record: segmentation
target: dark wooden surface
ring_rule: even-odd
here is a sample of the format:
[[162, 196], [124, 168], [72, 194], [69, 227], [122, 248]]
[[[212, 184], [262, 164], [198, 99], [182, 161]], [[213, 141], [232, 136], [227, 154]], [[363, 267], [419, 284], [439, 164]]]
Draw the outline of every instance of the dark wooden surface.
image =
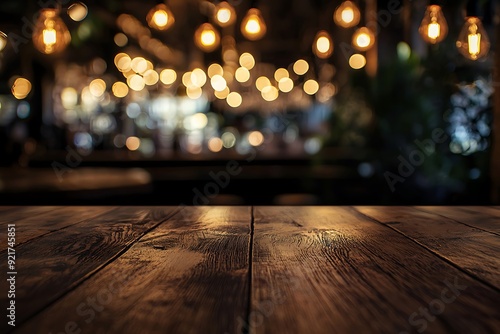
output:
[[[8, 224], [16, 224], [16, 333], [342, 333], [500, 333], [500, 208], [492, 207], [277, 207], [0, 207], [0, 259], [5, 278], [7, 270], [6, 233]], [[7, 283], [3, 278], [0, 282], [0, 306], [4, 311], [7, 306]], [[13, 332], [3, 314], [0, 333]]]

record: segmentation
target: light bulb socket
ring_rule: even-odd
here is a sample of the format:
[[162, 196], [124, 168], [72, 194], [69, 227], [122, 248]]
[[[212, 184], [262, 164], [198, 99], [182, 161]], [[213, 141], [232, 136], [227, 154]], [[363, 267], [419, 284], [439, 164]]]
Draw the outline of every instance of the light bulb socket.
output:
[[479, 5], [479, 1], [471, 0], [469, 0], [466, 5], [466, 15], [464, 16], [468, 17], [472, 16], [477, 17], [482, 16], [481, 9]]

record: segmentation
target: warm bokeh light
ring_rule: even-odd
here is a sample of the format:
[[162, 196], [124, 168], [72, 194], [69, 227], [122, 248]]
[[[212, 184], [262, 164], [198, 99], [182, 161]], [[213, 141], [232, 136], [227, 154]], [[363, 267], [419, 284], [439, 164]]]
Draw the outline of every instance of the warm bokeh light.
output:
[[216, 91], [215, 89], [214, 93], [215, 97], [222, 100], [225, 99], [226, 99], [230, 92], [229, 88], [227, 86], [221, 91]]
[[333, 41], [331, 37], [325, 30], [318, 32], [315, 38], [313, 46], [313, 51], [315, 55], [319, 58], [324, 59], [330, 57], [333, 52]]
[[351, 68], [355, 69], [359, 69], [363, 68], [366, 64], [366, 57], [361, 54], [353, 54], [349, 59], [349, 64]]
[[117, 46], [122, 47], [126, 46], [128, 43], [128, 38], [125, 34], [121, 33], [117, 33], [114, 37], [114, 41]]
[[207, 71], [209, 79], [210, 78], [214, 77], [212, 76], [218, 75], [222, 76], [223, 74], [223, 70], [222, 66], [216, 63], [214, 63], [209, 66]]
[[306, 60], [300, 59], [294, 63], [293, 68], [294, 72], [298, 75], [304, 75], [309, 69], [309, 65]]
[[203, 51], [207, 52], [211, 52], [217, 49], [220, 44], [220, 36], [218, 31], [214, 28], [212, 24], [208, 23], [204, 23], [196, 30], [194, 40], [196, 45]]
[[261, 13], [257, 8], [251, 8], [246, 15], [242, 21], [241, 26], [241, 31], [244, 37], [252, 41], [255, 41], [263, 38], [267, 31], [267, 28]]
[[231, 6], [228, 2], [224, 1], [216, 5], [214, 12], [214, 19], [217, 23], [218, 25], [222, 27], [226, 27], [232, 25], [236, 20], [236, 12], [233, 6]]
[[0, 53], [6, 46], [8, 41], [8, 37], [4, 32], [0, 31]]
[[220, 75], [214, 75], [211, 79], [211, 84], [212, 88], [216, 91], [223, 91], [226, 87], [227, 89], [227, 83], [225, 79]]
[[199, 99], [202, 95], [202, 89], [199, 87], [195, 87], [187, 87], [186, 90], [186, 94], [188, 97], [189, 98], [193, 100]]
[[135, 91], [141, 91], [145, 86], [145, 82], [142, 76], [138, 75], [139, 74], [135, 74], [127, 78], [127, 83], [130, 88]]
[[40, 11], [40, 15], [34, 27], [32, 37], [33, 35], [33, 43], [36, 49], [45, 54], [51, 54], [63, 51], [71, 41], [71, 36], [66, 26], [62, 20], [58, 15], [58, 10], [50, 8], [45, 8]]
[[131, 60], [131, 68], [137, 73], [144, 73], [148, 68], [148, 63], [145, 58], [141, 57], [136, 57]]
[[239, 67], [235, 72], [235, 77], [238, 82], [242, 83], [247, 82], [250, 78], [250, 73], [248, 69], [244, 67]]
[[226, 101], [228, 105], [234, 108], [239, 107], [242, 103], [242, 97], [239, 93], [235, 92], [232, 92], [227, 96]]
[[199, 68], [195, 68], [191, 73], [191, 81], [194, 86], [202, 88], [206, 83], [207, 81], [207, 76], [203, 70]]
[[88, 9], [86, 5], [84, 3], [80, 2], [73, 3], [75, 4], [70, 5], [67, 12], [70, 18], [75, 21], [77, 22], [82, 21], [86, 17], [88, 13]]
[[360, 27], [362, 28], [357, 29], [353, 36], [352, 41], [353, 46], [360, 51], [365, 51], [371, 48], [374, 44], [375, 40], [375, 36], [371, 30], [365, 27]]
[[317, 93], [319, 89], [319, 85], [318, 82], [312, 79], [305, 81], [303, 88], [305, 93], [309, 95], [313, 95]]
[[115, 65], [119, 71], [124, 72], [130, 71], [131, 69], [131, 58], [125, 53], [120, 53], [115, 56], [114, 61]]
[[131, 151], [135, 151], [139, 149], [141, 142], [141, 140], [137, 137], [133, 136], [126, 138], [126, 147]]
[[258, 78], [257, 79], [255, 83], [256, 87], [259, 91], [262, 91], [265, 87], [270, 86], [271, 86], [271, 82], [270, 81], [267, 77], [263, 76], [262, 76]]
[[95, 79], [89, 84], [89, 88], [90, 92], [94, 97], [98, 98], [102, 96], [105, 93], [106, 89], [106, 84], [104, 80], [100, 79]]
[[159, 79], [159, 75], [155, 70], [151, 69], [149, 70], [148, 70], [144, 73], [143, 78], [146, 85], [151, 86], [152, 86], [158, 83]]
[[248, 140], [249, 144], [255, 147], [262, 145], [264, 141], [264, 137], [262, 133], [259, 131], [253, 131], [248, 134]]
[[125, 83], [121, 82], [115, 82], [112, 87], [112, 91], [114, 96], [118, 98], [123, 98], [127, 96], [129, 92], [129, 88], [128, 87]]
[[291, 91], [294, 87], [294, 83], [293, 80], [287, 77], [283, 78], [279, 81], [278, 86], [279, 90], [285, 93], [287, 93]]
[[12, 94], [16, 99], [20, 100], [24, 99], [28, 96], [31, 91], [31, 83], [28, 79], [22, 78], [17, 78], [11, 88], [12, 92]]
[[244, 53], [240, 56], [239, 61], [239, 62], [241, 66], [246, 68], [249, 70], [251, 70], [255, 65], [255, 60], [252, 54], [248, 53]]
[[174, 83], [176, 81], [177, 77], [177, 73], [172, 69], [165, 69], [161, 71], [160, 75], [160, 79], [162, 83], [166, 85], [170, 85]]
[[71, 87], [67, 87], [62, 90], [61, 95], [61, 102], [64, 108], [67, 109], [73, 109], [78, 103], [78, 95], [77, 91], [73, 88]]
[[267, 86], [263, 88], [261, 92], [261, 95], [263, 99], [269, 102], [274, 101], [279, 97], [279, 92], [277, 88], [273, 86]]
[[212, 152], [216, 153], [221, 151], [223, 147], [223, 142], [220, 138], [216, 137], [212, 137], [208, 142], [208, 149]]
[[164, 4], [159, 4], [152, 8], [147, 15], [146, 20], [151, 28], [161, 31], [167, 30], [174, 24], [175, 20], [173, 15], [169, 8]]
[[429, 43], [434, 44], [441, 42], [446, 36], [448, 32], [448, 26], [445, 18], [442, 11], [441, 7], [437, 5], [431, 5], [427, 7], [427, 8], [420, 26], [419, 31], [422, 37], [425, 41]]
[[289, 71], [284, 68], [280, 68], [275, 71], [274, 76], [275, 79], [278, 83], [281, 79], [285, 78], [288, 78], [289, 76]]
[[464, 25], [459, 35], [456, 45], [460, 53], [467, 58], [473, 60], [477, 60], [487, 55], [489, 51], [490, 47], [489, 39], [480, 19], [476, 17], [467, 17]]
[[335, 23], [340, 26], [346, 28], [354, 27], [359, 23], [360, 19], [360, 13], [359, 9], [354, 2], [350, 1], [345, 1], [335, 10], [333, 18]]

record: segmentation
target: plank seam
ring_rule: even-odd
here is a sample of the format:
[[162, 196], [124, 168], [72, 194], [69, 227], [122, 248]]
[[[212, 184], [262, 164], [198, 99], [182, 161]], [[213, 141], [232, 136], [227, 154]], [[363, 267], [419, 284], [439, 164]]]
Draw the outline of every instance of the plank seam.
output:
[[352, 207], [350, 208], [359, 216], [363, 216], [363, 217], [392, 230], [418, 245], [442, 260], [478, 282], [483, 284], [495, 291], [500, 293], [500, 289], [490, 283], [470, 272], [464, 269], [445, 257], [436, 252], [420, 242], [412, 238], [400, 231], [396, 229], [389, 225], [383, 223], [374, 218], [371, 217], [359, 211], [356, 208]]
[[75, 290], [79, 287], [85, 282], [94, 276], [109, 265], [113, 263], [117, 259], [125, 253], [133, 246], [137, 243], [146, 235], [176, 215], [183, 210], [182, 206], [180, 209], [174, 211], [169, 214], [162, 220], [155, 225], [148, 229], [141, 235], [136, 239], [130, 242], [130, 244], [125, 246], [122, 250], [92, 271], [88, 273], [78, 281], [72, 286], [68, 288], [65, 292], [58, 296], [53, 300], [49, 302], [44, 306], [34, 313], [26, 318], [23, 322], [16, 326], [18, 329], [30, 321], [39, 314], [63, 298], [71, 292]]
[[[26, 244], [28, 244], [41, 238], [56, 232], [58, 232], [73, 226], [98, 218], [102, 216], [110, 213], [117, 210], [118, 206], [113, 208], [100, 214], [87, 218], [80, 220], [75, 223], [65, 226], [55, 230], [49, 231], [33, 238], [20, 243], [16, 244], [16, 247]], [[6, 252], [7, 252], [7, 249], [5, 249], [0, 251], [0, 255], [1, 255]]]
[[434, 214], [451, 220], [457, 223], [467, 226], [471, 228], [477, 229], [482, 231], [485, 232], [496, 235], [496, 236], [500, 236], [500, 234], [496, 232], [487, 230], [480, 227], [479, 227], [465, 223], [448, 216], [438, 213], [426, 210], [419, 207], [413, 206], [412, 208], [416, 209], [422, 212]]
[[[252, 284], [253, 274], [252, 270], [253, 264], [253, 254], [254, 232], [254, 206], [251, 206], [251, 212], [250, 231], [249, 252], [248, 261], [249, 265], [248, 274], [248, 292], [247, 299], [248, 297], [247, 311], [245, 317], [245, 323], [250, 325], [250, 317], [252, 310]], [[249, 325], [242, 327], [242, 334], [249, 334], [250, 330]]]

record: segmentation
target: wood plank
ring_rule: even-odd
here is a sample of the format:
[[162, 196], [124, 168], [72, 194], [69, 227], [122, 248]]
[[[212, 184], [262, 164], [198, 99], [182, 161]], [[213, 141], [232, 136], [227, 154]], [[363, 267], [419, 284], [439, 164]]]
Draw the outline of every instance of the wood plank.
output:
[[[249, 207], [191, 207], [183, 209], [182, 214], [174, 216], [146, 235], [126, 252], [81, 285], [19, 328], [19, 333], [48, 332], [57, 333], [63, 331], [68, 322], [85, 333], [240, 333], [238, 326], [244, 321], [248, 306], [248, 278], [251, 211]], [[91, 311], [87, 298], [96, 298], [98, 311]]]
[[[22, 244], [55, 231], [74, 225], [93, 218], [102, 214], [116, 209], [116, 207], [58, 207], [49, 211], [22, 217], [22, 218], [11, 221], [10, 224], [15, 224], [16, 232], [16, 247]], [[0, 246], [0, 253], [5, 252], [7, 248], [7, 245], [2, 243]], [[6, 231], [6, 227], [4, 227], [4, 231]]]
[[479, 207], [475, 206], [449, 207], [429, 206], [417, 206], [416, 208], [424, 211], [442, 215], [457, 221], [495, 234], [500, 236], [500, 211], [490, 207], [482, 206]]
[[[249, 326], [251, 333], [391, 333], [410, 332], [449, 333], [453, 332], [472, 333], [494, 332], [500, 328], [499, 292], [472, 278], [397, 232], [371, 220], [351, 208], [339, 207], [257, 207], [255, 213], [252, 277], [252, 311], [249, 317]], [[458, 296], [452, 295], [445, 282], [458, 285], [466, 290], [457, 290]], [[421, 313], [432, 306], [436, 315]], [[448, 304], [441, 302], [441, 298], [456, 299]]]
[[[57, 299], [79, 284], [93, 273], [101, 268], [134, 243], [149, 230], [159, 224], [179, 210], [175, 207], [155, 208], [147, 208], [125, 207], [86, 221], [38, 239], [34, 242], [21, 245], [16, 248], [16, 269], [18, 273], [16, 283], [17, 322], [19, 324]], [[7, 294], [0, 294], [0, 307], [6, 307]], [[2, 280], [0, 284], [0, 291], [7, 291], [6, 281]], [[3, 321], [0, 326], [0, 332], [5, 332], [7, 324]], [[1, 263], [6, 263], [6, 252], [0, 256]]]
[[399, 231], [408, 237], [417, 241], [469, 273], [481, 279], [494, 286], [500, 291], [500, 236], [458, 223], [446, 217], [408, 207], [355, 207], [358, 211], [384, 224], [389, 224], [394, 229]]
[[2, 228], [8, 224], [19, 222], [29, 218], [35, 216], [53, 211], [57, 209], [57, 206], [41, 206], [25, 207], [19, 206], [21, 207], [15, 207], [14, 209], [5, 211], [0, 213], [0, 228]]

